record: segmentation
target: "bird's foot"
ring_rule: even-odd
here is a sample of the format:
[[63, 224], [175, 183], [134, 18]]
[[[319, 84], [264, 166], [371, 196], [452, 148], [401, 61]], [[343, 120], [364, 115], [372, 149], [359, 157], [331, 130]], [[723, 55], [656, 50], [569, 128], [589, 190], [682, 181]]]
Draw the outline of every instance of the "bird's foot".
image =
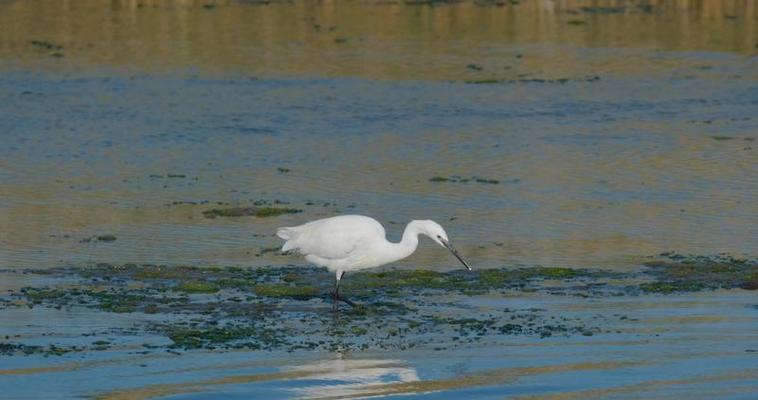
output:
[[354, 308], [359, 306], [358, 304], [334, 292], [330, 292], [329, 294], [331, 299], [333, 300], [332, 310], [334, 311], [338, 311], [338, 302], [341, 301], [349, 305]]
[[354, 308], [359, 306], [358, 305], [358, 304], [346, 298], [339, 296], [338, 295], [337, 300], [342, 301]]

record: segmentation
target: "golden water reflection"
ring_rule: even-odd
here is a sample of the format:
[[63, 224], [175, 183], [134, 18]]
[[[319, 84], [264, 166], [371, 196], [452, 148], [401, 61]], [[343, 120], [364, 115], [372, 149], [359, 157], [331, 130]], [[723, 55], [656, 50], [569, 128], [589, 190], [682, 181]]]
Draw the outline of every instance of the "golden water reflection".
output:
[[[0, 1], [0, 209], [0, 266], [49, 266], [63, 263], [126, 262], [250, 265], [302, 263], [302, 259], [258, 252], [281, 244], [272, 234], [279, 227], [339, 213], [356, 212], [377, 217], [395, 240], [407, 222], [415, 218], [439, 219], [464, 254], [480, 267], [526, 264], [577, 266], [634, 267], [644, 257], [662, 252], [754, 254], [756, 240], [755, 119], [755, 1], [526, 1], [500, 6], [468, 1], [432, 5], [366, 1], [324, 2], [162, 1], [58, 2]], [[260, 200], [286, 199], [305, 213], [274, 218], [205, 219], [201, 213], [220, 202], [233, 206]], [[448, 254], [425, 244], [405, 265], [435, 269], [453, 264]], [[437, 176], [480, 176], [501, 181], [496, 185], [430, 183]], [[89, 239], [100, 234], [114, 234], [119, 240], [103, 244]], [[171, 173], [187, 174], [185, 179], [150, 178]]]
[[571, 49], [584, 47], [690, 51], [719, 51], [756, 54], [756, 2], [741, 0], [713, 1], [594, 1], [590, 3], [576, 0], [503, 2], [503, 6], [467, 1], [431, 5], [375, 1], [304, 1], [263, 4], [241, 1], [180, 0], [170, 1], [53, 2], [34, 0], [0, 2], [0, 61], [28, 66], [50, 58], [53, 68], [78, 68], [84, 66], [112, 66], [156, 70], [191, 68], [216, 71], [234, 70], [256, 74], [303, 74], [376, 77], [398, 79], [448, 79], [457, 80], [516, 77], [528, 74], [545, 77], [590, 74], [597, 69], [644, 73], [654, 72], [657, 65], [641, 58], [638, 62], [620, 62], [605, 58], [585, 59]]

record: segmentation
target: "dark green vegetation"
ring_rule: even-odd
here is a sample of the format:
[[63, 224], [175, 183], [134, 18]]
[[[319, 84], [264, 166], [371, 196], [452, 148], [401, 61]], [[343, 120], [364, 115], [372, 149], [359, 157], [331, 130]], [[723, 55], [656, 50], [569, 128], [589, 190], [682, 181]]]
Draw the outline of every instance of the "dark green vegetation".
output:
[[471, 182], [489, 184], [497, 184], [501, 182], [499, 180], [479, 177], [474, 177], [466, 178], [458, 176], [444, 177], [440, 176], [436, 176], [429, 179], [429, 181], [434, 182], [441, 182], [462, 183], [466, 183]]
[[47, 356], [52, 355], [62, 355], [70, 352], [87, 350], [87, 348], [74, 346], [66, 347], [60, 347], [52, 344], [47, 346], [31, 345], [27, 345], [18, 343], [6, 342], [0, 342], [0, 355], [5, 356], [23, 354], [25, 355], [40, 354]]
[[686, 256], [670, 253], [666, 253], [662, 255], [665, 259], [644, 263], [649, 269], [646, 273], [654, 277], [656, 281], [640, 285], [640, 289], [646, 292], [654, 292], [663, 293], [695, 291], [724, 288], [740, 288], [748, 290], [758, 290], [758, 266], [754, 260], [739, 259], [727, 256], [706, 257], [702, 256]]
[[278, 215], [299, 213], [304, 210], [284, 207], [231, 207], [233, 208], [217, 209], [212, 209], [203, 211], [203, 215], [207, 218], [226, 217], [254, 216], [259, 218], [279, 216]]
[[[724, 288], [758, 289], [758, 264], [754, 261], [723, 256], [703, 257], [665, 253], [646, 263], [643, 269], [634, 273], [616, 273], [600, 270], [543, 267], [442, 272], [404, 269], [350, 273], [343, 282], [342, 294], [362, 304], [354, 309], [344, 306], [341, 315], [332, 315], [328, 294], [333, 284], [333, 275], [324, 269], [287, 267], [251, 269], [228, 267], [175, 267], [129, 264], [118, 266], [103, 263], [88, 267], [24, 271], [44, 278], [45, 285], [24, 288], [1, 299], [0, 308], [23, 307], [44, 307], [56, 309], [84, 308], [99, 312], [161, 315], [132, 328], [164, 339], [163, 345], [145, 344], [146, 351], [192, 349], [323, 349], [405, 349], [426, 345], [438, 350], [508, 335], [522, 335], [540, 338], [556, 336], [612, 334], [602, 328], [602, 315], [589, 318], [568, 317], [542, 309], [514, 309], [498, 307], [471, 307], [466, 305], [468, 297], [504, 293], [517, 296], [521, 293], [535, 292], [582, 298], [656, 293], [663, 294]], [[0, 354], [63, 354], [67, 352], [108, 349], [112, 343], [101, 339], [81, 347], [35, 346], [6, 340], [0, 344]]]
[[[466, 81], [467, 84], [511, 84], [526, 83], [549, 84], [565, 84], [571, 82], [596, 82], [600, 80], [600, 76], [588, 76], [584, 78], [559, 78], [555, 79], [537, 78], [526, 78], [526, 77], [515, 79], [508, 79], [486, 78]], [[573, 25], [582, 25], [584, 21], [569, 21], [568, 24]]]
[[31, 40], [29, 43], [31, 46], [39, 50], [47, 52], [51, 57], [61, 58], [64, 57], [64, 52], [63, 54], [64, 47], [58, 44], [43, 40]]
[[311, 285], [277, 284], [268, 284], [260, 283], [253, 286], [252, 289], [255, 294], [262, 297], [285, 298], [289, 298], [301, 300], [308, 300], [318, 295], [318, 287]]
[[215, 293], [220, 290], [220, 286], [214, 282], [198, 281], [183, 281], [175, 288], [179, 291], [187, 293]]
[[726, 141], [737, 140], [741, 139], [745, 141], [751, 142], [755, 141], [755, 138], [751, 137], [745, 137], [741, 138], [729, 136], [719, 135], [714, 135], [716, 136], [711, 136], [712, 139], [719, 141]]
[[115, 235], [108, 234], [104, 235], [97, 236], [97, 241], [107, 242], [112, 242], [117, 240], [115, 239], [117, 239]]
[[[200, 348], [212, 348], [232, 342], [236, 342], [233, 348], [248, 348], [257, 350], [262, 348], [266, 344], [269, 349], [274, 345], [282, 343], [275, 330], [263, 328], [259, 329], [252, 326], [203, 327], [205, 328], [193, 327], [164, 326], [165, 332], [172, 342], [171, 348], [193, 349]], [[253, 337], [255, 341], [250, 341]]]
[[94, 241], [97, 242], [113, 242], [117, 240], [117, 236], [110, 234], [106, 234], [104, 235], [100, 235], [88, 237], [80, 240], [79, 242], [82, 243], [89, 243]]

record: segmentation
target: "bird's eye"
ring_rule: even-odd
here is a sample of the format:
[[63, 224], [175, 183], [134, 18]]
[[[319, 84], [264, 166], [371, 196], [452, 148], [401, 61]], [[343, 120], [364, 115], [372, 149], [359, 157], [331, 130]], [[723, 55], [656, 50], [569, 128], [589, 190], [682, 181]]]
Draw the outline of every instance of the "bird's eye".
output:
[[437, 235], [438, 240], [439, 239], [441, 239], [443, 238], [439, 235]]

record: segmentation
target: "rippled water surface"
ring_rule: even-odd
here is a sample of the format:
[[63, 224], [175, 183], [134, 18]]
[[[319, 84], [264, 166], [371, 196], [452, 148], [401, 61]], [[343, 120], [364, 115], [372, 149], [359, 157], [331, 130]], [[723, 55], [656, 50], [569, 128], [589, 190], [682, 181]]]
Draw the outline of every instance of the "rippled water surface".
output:
[[[15, 268], [0, 279], [0, 301], [21, 287], [45, 285], [21, 269], [113, 263], [256, 267], [306, 264], [300, 257], [279, 254], [275, 228], [344, 213], [370, 214], [385, 224], [391, 240], [397, 240], [408, 220], [429, 218], [440, 222], [475, 269], [540, 265], [633, 272], [648, 256], [669, 252], [754, 258], [758, 255], [758, 57], [758, 9], [753, 1], [567, 1], [263, 1], [209, 0], [74, 2], [0, 0], [0, 269]], [[544, 308], [557, 315], [602, 316], [607, 334], [556, 339], [501, 337], [451, 351], [420, 348], [407, 352], [230, 352], [140, 353], [146, 333], [113, 331], [159, 317], [65, 308], [0, 308], [0, 336], [30, 344], [111, 334], [112, 351], [54, 357], [0, 356], [0, 388], [12, 383], [14, 398], [38, 398], [40, 378], [60, 386], [62, 396], [132, 399], [171, 396], [196, 399], [235, 396], [326, 398], [416, 394], [437, 398], [528, 396], [532, 398], [749, 398], [756, 389], [754, 293], [733, 289], [715, 293], [592, 299], [519, 293], [461, 300], [469, 309]], [[449, 254], [423, 240], [418, 252], [397, 266], [442, 270], [458, 267]], [[250, 216], [208, 218], [210, 209], [253, 206], [291, 207], [303, 212], [265, 218]], [[618, 321], [622, 313], [634, 314], [636, 325]], [[445, 314], [445, 305], [429, 312]]]
[[[286, 260], [258, 253], [279, 243], [271, 234], [275, 227], [344, 212], [368, 213], [384, 222], [394, 239], [411, 218], [432, 218], [445, 224], [454, 240], [477, 265], [500, 266], [507, 263], [623, 267], [644, 256], [668, 250], [704, 254], [719, 252], [755, 254], [758, 222], [755, 143], [757, 102], [754, 7], [748, 2], [625, 3], [535, 2], [497, 7], [471, 3], [428, 5], [305, 2], [259, 5], [242, 2], [119, 2], [104, 4], [5, 1], [0, 6], [0, 133], [2, 264], [38, 266], [87, 261], [259, 265]], [[272, 219], [205, 219], [201, 213], [221, 201], [233, 206], [278, 199], [306, 212]], [[451, 261], [425, 247], [410, 263], [440, 268]], [[478, 178], [491, 182], [429, 181], [436, 177]], [[97, 235], [116, 235], [116, 242], [86, 241]]]

